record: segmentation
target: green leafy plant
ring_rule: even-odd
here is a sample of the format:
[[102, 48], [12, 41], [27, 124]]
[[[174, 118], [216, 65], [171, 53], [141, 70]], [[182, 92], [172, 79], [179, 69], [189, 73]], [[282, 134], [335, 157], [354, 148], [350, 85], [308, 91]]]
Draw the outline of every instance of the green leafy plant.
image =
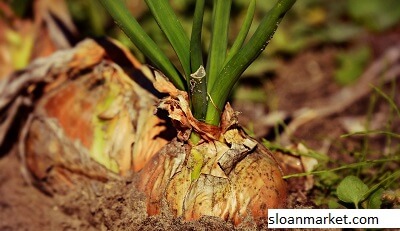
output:
[[385, 188], [386, 188], [400, 177], [400, 171], [396, 171], [381, 180], [376, 184], [370, 187], [363, 182], [359, 177], [353, 176], [348, 176], [342, 180], [339, 184], [337, 188], [337, 195], [340, 200], [347, 203], [354, 203], [355, 208], [359, 208], [360, 203], [364, 201], [362, 208], [379, 208], [382, 203], [381, 197], [383, 193]]
[[339, 199], [345, 202], [350, 203], [354, 203], [355, 207], [358, 208], [358, 204], [364, 199], [364, 194], [369, 191], [368, 190], [368, 186], [361, 181], [358, 177], [354, 176], [347, 176], [347, 177], [343, 179], [337, 188], [337, 194]]
[[256, 1], [251, 0], [241, 29], [232, 46], [228, 50], [228, 29], [232, 0], [213, 0], [212, 25], [212, 34], [207, 57], [207, 62], [204, 68], [201, 46], [201, 35], [205, 5], [205, 0], [197, 0], [196, 4], [191, 35], [189, 39], [168, 1], [164, 0], [149, 0], [145, 1], [158, 24], [173, 48], [181, 64], [182, 73], [172, 63], [156, 44], [144, 31], [137, 21], [128, 11], [121, 0], [100, 0], [116, 22], [143, 54], [180, 89], [189, 91], [191, 107], [194, 115], [198, 120], [214, 125], [219, 125], [220, 117], [231, 90], [241, 75], [265, 48], [285, 14], [295, 2], [295, 0], [279, 0], [262, 20], [253, 35], [245, 42], [254, 16]]

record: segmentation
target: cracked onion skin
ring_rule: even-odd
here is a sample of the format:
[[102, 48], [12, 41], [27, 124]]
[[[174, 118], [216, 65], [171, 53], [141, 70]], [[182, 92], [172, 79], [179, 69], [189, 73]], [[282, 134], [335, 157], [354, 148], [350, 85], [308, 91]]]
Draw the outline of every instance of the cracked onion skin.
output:
[[[147, 210], [149, 215], [156, 215], [161, 212], [164, 200], [166, 201], [170, 210], [177, 216], [183, 216], [185, 220], [196, 220], [205, 215], [219, 217], [227, 221], [231, 221], [236, 225], [240, 224], [248, 215], [258, 224], [267, 219], [269, 208], [284, 208], [287, 194], [286, 183], [283, 179], [281, 170], [269, 151], [260, 144], [235, 165], [234, 169], [226, 176], [217, 176], [211, 173], [201, 173], [197, 179], [191, 179], [192, 167], [191, 146], [175, 139], [165, 146], [144, 168], [140, 173], [141, 177], [139, 188], [147, 195]], [[217, 141], [200, 144], [207, 147], [212, 151], [220, 152], [230, 149], [227, 145]]]
[[[238, 225], [248, 218], [260, 224], [267, 220], [268, 209], [275, 208], [284, 208], [286, 204], [287, 188], [281, 168], [269, 150], [246, 134], [237, 122], [237, 115], [227, 103], [219, 127], [205, 124], [196, 120], [188, 107], [186, 92], [182, 92], [175, 89], [162, 78], [156, 78], [156, 88], [160, 91], [171, 95], [160, 102], [158, 108], [167, 110], [171, 119], [175, 121], [178, 137], [162, 148], [147, 164], [141, 171], [138, 187], [147, 197], [147, 210], [149, 215], [156, 215], [165, 209], [178, 217], [182, 216], [186, 220], [196, 220], [203, 216], [215, 216]], [[195, 130], [203, 139], [197, 144], [191, 144], [186, 135]]]

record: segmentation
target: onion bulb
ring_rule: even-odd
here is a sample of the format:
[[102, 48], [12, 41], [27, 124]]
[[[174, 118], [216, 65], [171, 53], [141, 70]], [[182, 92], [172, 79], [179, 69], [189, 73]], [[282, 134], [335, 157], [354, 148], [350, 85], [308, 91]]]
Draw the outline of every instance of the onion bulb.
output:
[[[148, 70], [137, 62], [127, 51], [113, 43], [106, 43], [113, 49], [105, 49], [94, 41], [89, 39], [80, 43], [73, 49], [59, 52], [48, 58], [46, 66], [32, 65], [30, 69], [30, 78], [53, 78], [51, 82], [46, 84], [42, 95], [35, 105], [30, 121], [26, 126], [26, 133], [23, 138], [24, 154], [27, 166], [34, 177], [45, 190], [51, 192], [64, 190], [66, 185], [74, 185], [79, 179], [73, 180], [74, 176], [79, 175], [104, 181], [108, 179], [126, 175], [133, 171], [139, 171], [151, 157], [161, 149], [168, 141], [159, 134], [166, 130], [165, 121], [154, 114], [157, 97], [150, 91], [142, 87], [139, 82], [147, 79], [143, 72]], [[108, 51], [116, 52], [123, 61], [117, 60], [125, 66], [118, 65], [112, 58], [113, 54]], [[45, 76], [41, 76], [45, 67], [49, 67]], [[39, 84], [30, 86], [34, 89], [40, 89]], [[127, 75], [127, 71], [134, 74], [132, 78]], [[146, 80], [151, 83], [151, 79]]]
[[[169, 115], [175, 122], [179, 134], [177, 138], [162, 148], [159, 153], [152, 158], [140, 173], [141, 178], [138, 187], [147, 195], [147, 210], [150, 215], [159, 214], [163, 209], [166, 201], [167, 208], [176, 216], [182, 216], [186, 220], [196, 220], [203, 216], [215, 216], [233, 222], [236, 226], [249, 216], [258, 224], [266, 219], [270, 208], [284, 208], [286, 200], [286, 184], [282, 177], [282, 172], [272, 153], [261, 144], [249, 137], [237, 123], [236, 113], [232, 109], [228, 103], [225, 108], [220, 127], [205, 124], [196, 120], [189, 109], [186, 92], [179, 91], [168, 82], [163, 76], [158, 76], [155, 84], [157, 89], [170, 95], [161, 101], [158, 107], [168, 111]], [[188, 140], [190, 132], [196, 132], [202, 137], [201, 141], [195, 145]]]

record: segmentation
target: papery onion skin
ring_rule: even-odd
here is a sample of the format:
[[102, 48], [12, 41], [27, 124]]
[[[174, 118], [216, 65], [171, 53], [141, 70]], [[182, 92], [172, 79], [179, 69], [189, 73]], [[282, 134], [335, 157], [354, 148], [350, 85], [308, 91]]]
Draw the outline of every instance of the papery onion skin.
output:
[[[195, 220], [203, 216], [214, 216], [232, 222], [236, 225], [240, 224], [246, 217], [250, 217], [258, 224], [262, 223], [267, 217], [268, 209], [285, 207], [287, 192], [286, 183], [283, 179], [283, 173], [273, 154], [262, 145], [247, 135], [238, 123], [237, 114], [227, 103], [221, 117], [220, 126], [208, 125], [194, 118], [189, 107], [187, 93], [178, 90], [162, 76], [156, 76], [155, 88], [162, 92], [170, 95], [158, 103], [158, 109], [168, 111], [169, 116], [173, 121], [178, 134], [177, 138], [165, 146], [141, 171], [138, 187], [147, 197], [147, 208], [148, 214], [153, 215], [159, 214], [164, 208], [162, 203], [166, 202], [170, 211], [177, 217], [181, 216], [186, 220]], [[192, 144], [188, 139], [190, 132], [195, 132], [202, 138], [197, 144]]]
[[[287, 194], [286, 183], [282, 178], [282, 171], [270, 152], [260, 144], [235, 166], [233, 170], [225, 177], [217, 176], [210, 174], [201, 173], [198, 179], [191, 180], [191, 164], [190, 147], [182, 142], [175, 140], [165, 146], [148, 164], [141, 172], [141, 180], [138, 186], [147, 196], [147, 210], [150, 216], [159, 214], [163, 208], [163, 199], [167, 202], [169, 210], [173, 212], [175, 216], [182, 216], [187, 220], [196, 220], [205, 215], [219, 217], [225, 220], [230, 221], [237, 225], [249, 216], [259, 225], [268, 215], [268, 208], [284, 208]], [[209, 145], [211, 151], [216, 145], [220, 151], [230, 149], [227, 145], [218, 141], [200, 145]]]
[[[109, 41], [104, 41], [100, 44], [91, 39], [87, 39], [78, 44], [75, 48], [59, 52], [45, 60], [41, 60], [42, 65], [33, 64], [28, 67], [29, 79], [38, 79], [38, 82], [29, 87], [41, 93], [34, 105], [33, 111], [21, 137], [21, 150], [28, 169], [34, 179], [34, 183], [38, 185], [50, 194], [65, 191], [65, 186], [72, 186], [79, 183], [75, 178], [80, 175], [83, 182], [85, 177], [104, 181], [117, 178], [140, 170], [152, 156], [160, 150], [168, 141], [161, 133], [167, 130], [165, 120], [154, 114], [158, 94], [155, 90], [143, 88], [142, 82], [150, 83], [154, 81], [144, 73], [147, 69], [136, 61], [127, 50]], [[116, 59], [125, 66], [120, 66], [111, 58], [115, 56], [113, 52], [119, 55]], [[128, 77], [128, 73], [135, 74]]]

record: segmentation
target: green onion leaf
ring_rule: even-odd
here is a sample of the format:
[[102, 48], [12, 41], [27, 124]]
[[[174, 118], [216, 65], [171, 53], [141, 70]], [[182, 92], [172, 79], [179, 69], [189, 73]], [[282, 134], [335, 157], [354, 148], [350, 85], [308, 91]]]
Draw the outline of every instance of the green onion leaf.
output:
[[176, 68], [172, 63], [151, 38], [147, 35], [143, 29], [136, 20], [130, 13], [126, 7], [121, 0], [100, 0], [100, 1], [110, 14], [117, 24], [125, 33], [140, 51], [161, 71], [170, 79], [177, 88], [184, 90], [185, 88], [185, 83], [182, 76]]
[[225, 64], [237, 53], [242, 46], [246, 38], [251, 26], [255, 11], [256, 1], [257, 0], [251, 0], [244, 20], [240, 30], [230, 50], [226, 59]]
[[209, 93], [212, 88], [214, 83], [219, 76], [221, 70], [225, 61], [228, 41], [228, 33], [230, 14], [232, 0], [214, 0], [213, 3], [212, 28], [212, 33], [208, 56], [206, 72], [207, 74], [207, 89]]
[[185, 73], [185, 78], [189, 78], [190, 72], [190, 55], [189, 48], [190, 44], [189, 39], [184, 30], [176, 15], [173, 10], [168, 0], [145, 0], [146, 3], [159, 26], [165, 35], [175, 51], [179, 59], [183, 69]]
[[231, 90], [241, 75], [246, 69], [258, 56], [265, 48], [275, 31], [279, 23], [287, 12], [297, 0], [279, 0], [263, 19], [257, 29], [251, 38], [229, 61], [218, 74], [219, 76], [213, 84], [211, 90], [209, 91], [210, 97], [210, 102], [207, 111], [206, 122], [215, 125], [219, 125], [220, 115]]

